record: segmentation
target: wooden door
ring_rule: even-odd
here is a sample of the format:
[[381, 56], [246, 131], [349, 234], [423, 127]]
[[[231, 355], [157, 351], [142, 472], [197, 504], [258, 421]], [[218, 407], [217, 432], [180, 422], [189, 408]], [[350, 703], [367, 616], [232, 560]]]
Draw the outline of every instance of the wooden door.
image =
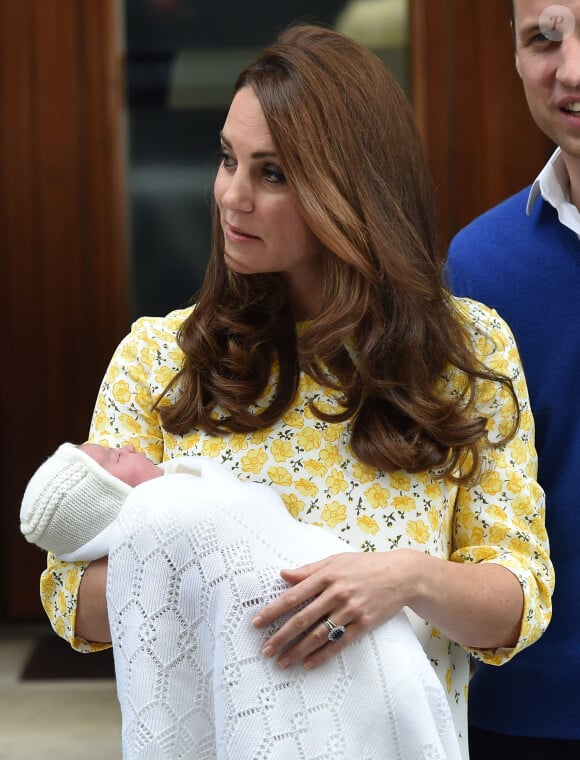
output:
[[11, 621], [43, 617], [38, 594], [38, 576], [45, 564], [44, 554], [24, 541], [19, 532], [19, 506], [25, 483], [39, 463], [64, 440], [79, 442], [85, 439], [98, 385], [115, 344], [127, 328], [127, 294], [122, 145], [121, 57], [119, 51], [116, 0], [1, 0], [0, 9], [0, 254], [2, 265], [0, 277], [2, 366], [0, 394], [1, 541], [0, 617]]
[[453, 234], [477, 215], [529, 184], [534, 179], [554, 147], [536, 126], [529, 114], [520, 80], [515, 70], [511, 31], [506, 0], [411, 0], [411, 54], [413, 103], [437, 189], [440, 234], [442, 245], [447, 246]]

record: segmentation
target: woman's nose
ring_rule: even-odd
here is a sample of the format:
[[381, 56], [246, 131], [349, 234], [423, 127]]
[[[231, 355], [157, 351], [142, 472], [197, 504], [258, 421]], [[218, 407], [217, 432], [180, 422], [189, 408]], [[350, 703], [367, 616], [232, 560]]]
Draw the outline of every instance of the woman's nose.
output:
[[229, 176], [221, 198], [221, 204], [233, 211], [241, 211], [245, 213], [250, 213], [253, 209], [254, 203], [251, 179], [238, 168], [233, 174]]

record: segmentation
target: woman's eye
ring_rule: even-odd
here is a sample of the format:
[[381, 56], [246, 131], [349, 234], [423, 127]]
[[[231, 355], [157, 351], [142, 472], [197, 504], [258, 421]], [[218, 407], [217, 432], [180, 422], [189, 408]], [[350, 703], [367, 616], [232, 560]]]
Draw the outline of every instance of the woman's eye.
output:
[[267, 182], [274, 184], [281, 183], [285, 183], [286, 179], [282, 171], [275, 167], [266, 166], [264, 169], [264, 176]]
[[232, 168], [235, 166], [235, 162], [231, 154], [223, 150], [218, 153], [218, 159], [220, 164], [227, 168]]

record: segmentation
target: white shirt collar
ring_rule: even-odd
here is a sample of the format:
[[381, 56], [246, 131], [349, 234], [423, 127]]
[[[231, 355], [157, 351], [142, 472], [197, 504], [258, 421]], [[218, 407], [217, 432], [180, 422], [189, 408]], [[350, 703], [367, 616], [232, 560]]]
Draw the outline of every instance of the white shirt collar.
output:
[[544, 167], [532, 185], [528, 198], [526, 212], [529, 216], [537, 199], [541, 194], [542, 198], [552, 205], [557, 212], [560, 222], [580, 237], [580, 211], [570, 202], [569, 189], [569, 176], [559, 147], [557, 148]]

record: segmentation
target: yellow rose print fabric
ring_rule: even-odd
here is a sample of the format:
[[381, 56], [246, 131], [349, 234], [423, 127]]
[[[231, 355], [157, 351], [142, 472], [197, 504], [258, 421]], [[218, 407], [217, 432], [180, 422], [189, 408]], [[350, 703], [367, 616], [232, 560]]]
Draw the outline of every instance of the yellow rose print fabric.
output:
[[[151, 405], [181, 366], [182, 356], [176, 345], [176, 332], [190, 310], [176, 311], [164, 318], [141, 318], [115, 352], [98, 394], [89, 439], [113, 447], [130, 443], [157, 462], [183, 455], [211, 457], [232, 470], [239, 478], [265, 483], [278, 490], [293, 518], [327, 528], [361, 551], [383, 551], [409, 547], [457, 562], [494, 562], [509, 568], [520, 580], [526, 602], [518, 644], [511, 650], [471, 652], [476, 658], [499, 665], [540, 637], [550, 619], [553, 578], [544, 523], [544, 495], [537, 483], [533, 425], [524, 377], [513, 336], [496, 312], [466, 299], [455, 300], [467, 324], [479, 357], [486, 364], [511, 376], [521, 405], [521, 424], [515, 439], [502, 448], [488, 451], [480, 481], [469, 489], [440, 479], [438, 472], [380, 472], [357, 461], [350, 447], [350, 422], [328, 423], [315, 418], [307, 406], [313, 400], [321, 410], [336, 407], [335, 394], [303, 376], [294, 403], [274, 427], [248, 435], [238, 434], [209, 437], [195, 429], [182, 437], [165, 433]], [[55, 630], [77, 650], [94, 650], [98, 647], [74, 637], [76, 594], [85, 565], [63, 563], [50, 556], [41, 581], [42, 602]], [[421, 640], [447, 691], [454, 710], [459, 733], [465, 736], [466, 702], [470, 654], [422, 622]], [[477, 411], [486, 418], [490, 440], [498, 440], [508, 428], [515, 411], [508, 393], [482, 380], [476, 394]], [[441, 391], [452, 394], [461, 393], [461, 376], [450, 367], [440, 379]]]

